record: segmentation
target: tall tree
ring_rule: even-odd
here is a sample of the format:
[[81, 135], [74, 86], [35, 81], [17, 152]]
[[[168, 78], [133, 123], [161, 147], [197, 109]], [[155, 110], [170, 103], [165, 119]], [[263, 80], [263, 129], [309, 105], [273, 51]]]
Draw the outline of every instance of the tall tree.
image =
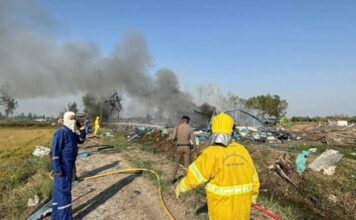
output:
[[278, 117], [276, 118], [281, 118], [285, 116], [287, 108], [288, 108], [288, 104], [286, 100], [280, 98], [280, 96], [267, 94], [267, 95], [254, 96], [246, 100], [245, 105], [246, 107], [260, 110], [265, 114], [269, 114], [267, 115]]

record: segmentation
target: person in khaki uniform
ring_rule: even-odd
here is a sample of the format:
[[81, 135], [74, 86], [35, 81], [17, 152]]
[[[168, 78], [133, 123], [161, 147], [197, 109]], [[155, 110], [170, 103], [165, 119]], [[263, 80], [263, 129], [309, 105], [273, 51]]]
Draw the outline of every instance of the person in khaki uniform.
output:
[[195, 151], [196, 144], [194, 132], [192, 128], [191, 128], [189, 124], [190, 118], [187, 116], [183, 116], [181, 120], [181, 123], [174, 128], [172, 136], [170, 138], [171, 140], [175, 140], [176, 138], [175, 165], [172, 172], [172, 184], [176, 181], [175, 177], [182, 157], [184, 158], [184, 165], [187, 169], [190, 164], [191, 156], [191, 151], [190, 147], [192, 141], [193, 145], [193, 149], [191, 150]]

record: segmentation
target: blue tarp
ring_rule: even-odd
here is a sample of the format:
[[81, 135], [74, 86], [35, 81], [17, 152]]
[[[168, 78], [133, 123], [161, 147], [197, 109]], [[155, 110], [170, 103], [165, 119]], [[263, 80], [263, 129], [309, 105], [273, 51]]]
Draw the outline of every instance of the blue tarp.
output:
[[300, 153], [297, 157], [295, 163], [296, 161], [296, 171], [300, 174], [301, 174], [305, 171], [306, 167], [306, 163], [310, 155], [310, 151], [302, 151], [302, 153]]

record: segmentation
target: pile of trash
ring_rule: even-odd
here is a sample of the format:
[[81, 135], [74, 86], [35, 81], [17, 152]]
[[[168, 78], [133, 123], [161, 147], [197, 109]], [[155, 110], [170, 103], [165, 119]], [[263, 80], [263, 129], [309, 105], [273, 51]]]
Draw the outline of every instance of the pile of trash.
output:
[[173, 143], [169, 139], [172, 129], [170, 128], [151, 126], [153, 127], [147, 126], [132, 126], [125, 128], [128, 133], [127, 138], [129, 142], [138, 142], [144, 145], [145, 146], [154, 146], [158, 148], [163, 151], [168, 153], [168, 155], [173, 153], [174, 148], [172, 147]]
[[238, 126], [237, 129], [239, 134], [242, 138], [243, 139], [248, 139], [255, 142], [279, 143], [283, 143], [287, 141], [297, 141], [302, 140], [302, 138], [298, 136], [289, 133], [282, 128], [274, 126], [275, 127], [267, 127], [259, 126], [261, 127], [245, 126]]
[[[282, 128], [276, 127], [265, 127], [241, 126], [236, 128], [232, 138], [237, 140], [244, 139], [248, 139], [255, 142], [279, 143], [283, 143], [289, 141], [298, 141], [303, 139], [298, 136], [291, 134], [287, 132]], [[129, 132], [128, 137], [127, 135], [128, 141], [135, 141], [156, 142], [160, 142], [166, 140], [172, 134], [173, 128], [162, 127], [156, 126], [152, 126], [147, 125], [143, 126], [137, 125], [139, 126], [126, 126], [125, 130]], [[194, 130], [196, 131], [194, 133], [196, 137], [196, 144], [199, 145], [208, 142], [211, 132], [207, 129]]]
[[[154, 126], [151, 127], [147, 125], [143, 126], [134, 126], [126, 127], [125, 129], [128, 133], [127, 138], [129, 142], [138, 142], [145, 145], [156, 146], [161, 150], [169, 154], [174, 152], [174, 148], [172, 146], [174, 145], [174, 141], [169, 139], [173, 132], [173, 128], [162, 127]], [[201, 145], [202, 147], [209, 140], [210, 134], [208, 130], [198, 130], [194, 131], [197, 146]]]
[[136, 127], [133, 127], [129, 128], [129, 133], [127, 137], [129, 142], [130, 141], [131, 141], [143, 139], [150, 139], [158, 141], [162, 139], [168, 138], [171, 131], [172, 130], [167, 128], [163, 128], [147, 127], [140, 126]]
[[320, 124], [318, 125], [314, 125], [295, 131], [296, 133], [304, 139], [310, 141], [319, 141], [322, 143], [330, 145], [348, 146], [352, 146], [356, 145], [356, 124], [351, 124], [347, 126], [327, 125]]
[[318, 172], [323, 171], [323, 174], [328, 175], [333, 175], [335, 171], [336, 167], [335, 164], [339, 161], [340, 161], [343, 156], [342, 154], [335, 150], [328, 150], [324, 152], [310, 164], [308, 166], [311, 170], [316, 171]]
[[37, 147], [36, 145], [36, 147], [32, 154], [33, 156], [40, 157], [48, 156], [50, 152], [50, 148], [38, 145]]
[[330, 149], [325, 151], [311, 163], [307, 166], [306, 164], [311, 154], [311, 153], [315, 153], [315, 148], [313, 148], [308, 151], [302, 151], [296, 158], [296, 171], [300, 174], [301, 174], [305, 171], [306, 167], [315, 172], [321, 172], [325, 175], [332, 175], [334, 174], [336, 169], [336, 165], [335, 164], [341, 160], [343, 156], [343, 155], [336, 150], [334, 150]]
[[283, 153], [283, 155], [278, 155], [278, 156], [273, 165], [269, 166], [269, 170], [273, 170], [278, 172], [278, 174], [282, 173], [284, 175], [280, 175], [285, 179], [289, 179], [286, 177], [291, 177], [291, 174], [295, 171], [300, 175], [304, 173], [307, 168], [314, 172], [320, 172], [326, 175], [334, 175], [336, 168], [336, 164], [342, 159], [343, 155], [336, 150], [329, 149], [325, 151], [310, 163], [308, 162], [312, 154], [317, 152], [317, 148], [312, 148], [308, 150], [304, 150], [296, 156], [294, 164], [291, 155], [287, 153]]

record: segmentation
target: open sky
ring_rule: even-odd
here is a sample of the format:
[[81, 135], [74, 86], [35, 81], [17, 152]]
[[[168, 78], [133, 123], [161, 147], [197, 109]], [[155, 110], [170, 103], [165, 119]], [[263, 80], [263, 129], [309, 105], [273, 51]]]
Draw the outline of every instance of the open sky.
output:
[[145, 35], [151, 53], [154, 58], [154, 67], [151, 72], [163, 67], [171, 68], [177, 73], [183, 87], [193, 87], [208, 83], [216, 83], [224, 93], [230, 92], [245, 98], [266, 93], [277, 94], [289, 102], [288, 116], [307, 115], [311, 116], [343, 114], [356, 115], [356, 1], [325, 1], [321, 0], [303, 1], [277, 1], [273, 0], [249, 1], [203, 1], [131, 0], [62, 0], [58, 1], [46, 0], [37, 0], [56, 20], [56, 36], [59, 41], [87, 41], [97, 45], [102, 56], [108, 56], [125, 32], [132, 30], [140, 32]]

